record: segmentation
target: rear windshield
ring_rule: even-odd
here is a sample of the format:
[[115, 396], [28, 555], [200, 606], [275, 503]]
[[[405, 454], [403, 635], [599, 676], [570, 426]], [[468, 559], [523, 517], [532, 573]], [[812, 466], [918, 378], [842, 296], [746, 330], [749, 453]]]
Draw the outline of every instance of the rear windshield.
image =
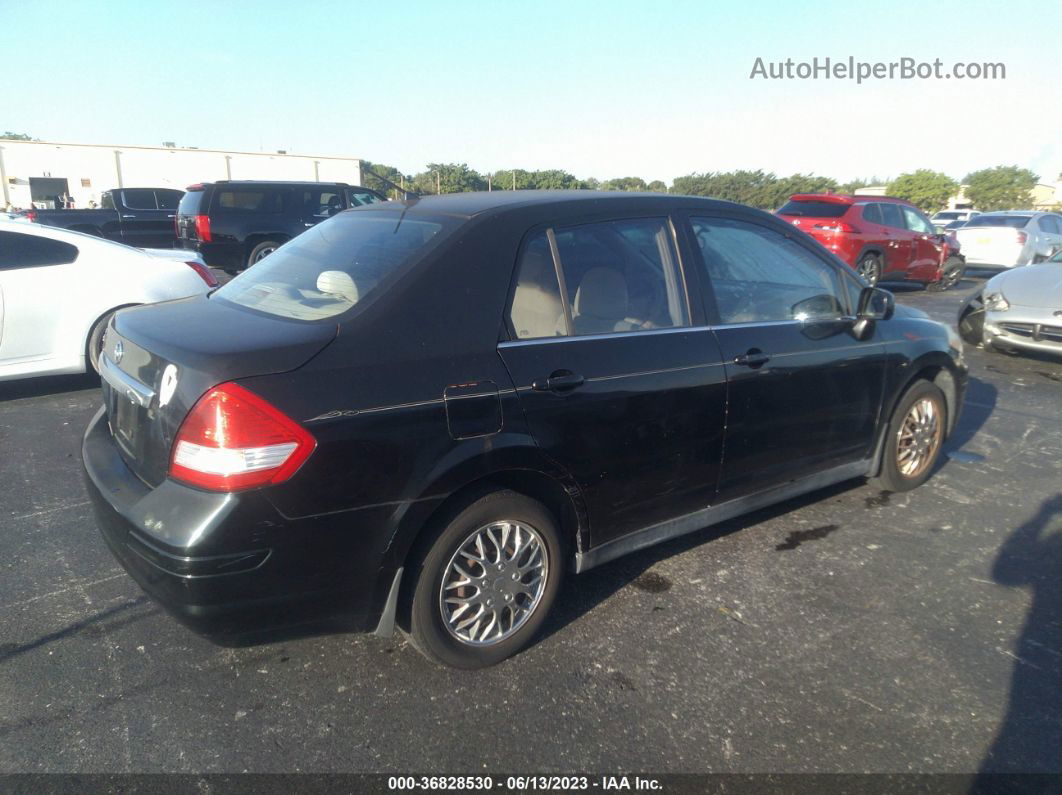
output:
[[190, 190], [181, 197], [178, 207], [178, 214], [185, 215], [198, 215], [200, 206], [205, 192], [201, 190]]
[[980, 215], [966, 222], [963, 228], [978, 227], [1001, 227], [1024, 228], [1031, 221], [1031, 216]]
[[851, 205], [844, 203], [817, 201], [789, 201], [777, 213], [781, 215], [800, 216], [822, 218], [838, 218], [844, 215]]
[[956, 220], [961, 218], [964, 216], [958, 212], [948, 211], [937, 212], [933, 217], [933, 220]]
[[402, 212], [347, 212], [321, 223], [291, 241], [220, 288], [212, 295], [238, 305], [281, 317], [311, 321], [334, 317], [381, 294], [406, 267], [419, 260], [438, 245], [459, 222], [454, 220], [403, 217]]

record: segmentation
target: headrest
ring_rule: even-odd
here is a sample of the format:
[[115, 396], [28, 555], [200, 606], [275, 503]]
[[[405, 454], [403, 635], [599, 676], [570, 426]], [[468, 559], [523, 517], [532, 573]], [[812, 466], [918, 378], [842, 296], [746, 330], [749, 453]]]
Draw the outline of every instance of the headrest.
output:
[[359, 300], [360, 294], [357, 286], [349, 274], [342, 271], [331, 270], [322, 272], [318, 277], [316, 287], [318, 291], [342, 297], [354, 304]]
[[610, 268], [598, 267], [589, 270], [584, 276], [576, 293], [574, 311], [576, 315], [619, 320], [625, 318], [628, 312], [628, 295], [626, 281], [622, 274]]

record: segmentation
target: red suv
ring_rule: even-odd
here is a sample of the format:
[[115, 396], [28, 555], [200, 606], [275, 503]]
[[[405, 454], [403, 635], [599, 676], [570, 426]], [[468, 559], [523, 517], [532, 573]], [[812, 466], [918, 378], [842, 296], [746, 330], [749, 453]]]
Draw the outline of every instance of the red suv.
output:
[[852, 267], [872, 285], [880, 281], [906, 280], [920, 282], [937, 289], [947, 289], [962, 278], [963, 262], [957, 255], [957, 243], [937, 231], [927, 217], [914, 205], [904, 200], [890, 197], [822, 194], [795, 194], [777, 213], [808, 234]]

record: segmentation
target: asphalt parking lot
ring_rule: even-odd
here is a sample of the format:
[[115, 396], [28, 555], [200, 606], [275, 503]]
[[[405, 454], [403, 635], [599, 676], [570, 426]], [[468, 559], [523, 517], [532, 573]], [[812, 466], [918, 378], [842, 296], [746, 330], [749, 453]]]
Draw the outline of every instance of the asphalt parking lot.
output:
[[[1062, 770], [1062, 433], [1062, 361], [967, 350], [972, 379], [962, 419], [937, 472], [924, 487], [908, 494], [888, 494], [856, 481], [727, 523], [569, 579], [544, 636], [529, 650], [493, 669], [470, 674], [430, 666], [400, 635], [387, 642], [370, 636], [319, 636], [235, 649], [217, 647], [179, 626], [149, 601], [115, 563], [95, 530], [80, 474], [80, 437], [100, 398], [91, 377], [47, 378], [0, 385], [0, 772], [114, 772], [371, 771], [417, 773], [880, 771]], [[969, 278], [950, 293], [897, 291], [898, 300], [952, 323], [959, 304], [981, 281]]]

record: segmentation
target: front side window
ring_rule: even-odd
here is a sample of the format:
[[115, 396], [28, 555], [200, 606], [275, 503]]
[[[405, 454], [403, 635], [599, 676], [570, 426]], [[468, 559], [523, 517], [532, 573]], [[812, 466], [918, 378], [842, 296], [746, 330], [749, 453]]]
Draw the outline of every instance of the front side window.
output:
[[935, 230], [930, 222], [923, 217], [920, 213], [913, 209], [905, 206], [901, 206], [905, 219], [907, 228], [918, 233], [925, 234], [935, 234]]
[[342, 196], [337, 189], [315, 189], [301, 191], [297, 196], [301, 204], [304, 217], [308, 219], [323, 220], [330, 217], [344, 209]]
[[255, 310], [282, 317], [308, 321], [332, 318], [381, 294], [403, 272], [437, 246], [459, 222], [453, 221], [417, 219], [396, 212], [344, 213], [303, 233], [217, 290], [212, 296]]
[[78, 248], [68, 243], [40, 236], [2, 231], [0, 235], [0, 270], [11, 270], [19, 268], [36, 267], [73, 263], [78, 255]]
[[349, 206], [353, 207], [376, 203], [382, 201], [380, 197], [370, 192], [351, 190], [348, 189], [348, 200]]
[[721, 322], [727, 324], [772, 322], [778, 321], [835, 319], [845, 314], [848, 300], [837, 272], [797, 243], [771, 229], [747, 222], [728, 218], [692, 218], [691, 223], [714, 294]]
[[149, 189], [126, 189], [122, 191], [122, 199], [126, 208], [138, 210], [158, 210], [154, 191]]

